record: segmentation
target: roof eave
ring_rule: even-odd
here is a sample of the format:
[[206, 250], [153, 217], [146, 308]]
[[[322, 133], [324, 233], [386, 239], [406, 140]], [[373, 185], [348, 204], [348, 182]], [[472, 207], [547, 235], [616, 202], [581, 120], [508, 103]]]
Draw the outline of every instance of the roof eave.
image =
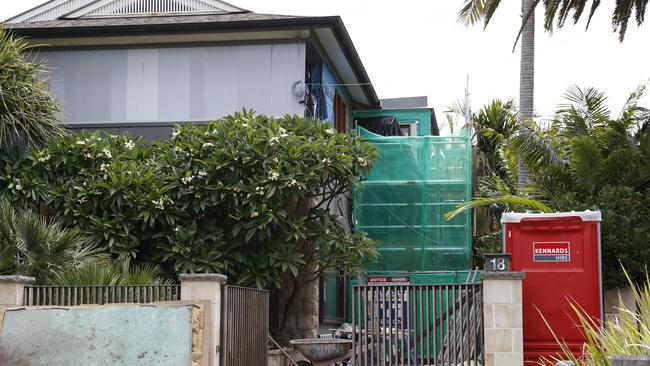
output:
[[6, 24], [6, 28], [19, 35], [35, 38], [60, 38], [80, 36], [109, 36], [151, 33], [177, 33], [200, 32], [241, 31], [281, 29], [331, 28], [339, 44], [352, 68], [357, 79], [370, 105], [380, 105], [380, 101], [372, 85], [368, 75], [341, 18], [337, 16], [326, 16], [324, 17], [308, 17], [269, 19], [236, 21], [159, 24], [113, 25], [104, 25], [80, 27], [11, 27], [15, 24]]

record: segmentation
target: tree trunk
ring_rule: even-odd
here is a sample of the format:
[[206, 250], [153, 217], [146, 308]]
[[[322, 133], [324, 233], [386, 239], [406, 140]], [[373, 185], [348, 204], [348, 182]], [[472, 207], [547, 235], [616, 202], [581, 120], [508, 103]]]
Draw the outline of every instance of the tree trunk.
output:
[[[535, 0], [522, 0], [522, 23], [527, 22], [523, 25], [521, 39], [520, 79], [520, 95], [519, 99], [520, 107], [519, 120], [521, 133], [528, 133], [524, 127], [532, 121], [533, 115], [534, 83], [534, 45], [535, 31], [534, 10], [526, 21], [525, 17], [535, 2]], [[528, 173], [526, 167], [520, 164], [518, 182], [520, 188], [525, 186], [528, 181]]]
[[280, 320], [280, 334], [286, 339], [313, 338], [317, 336], [319, 321], [319, 293], [318, 278], [315, 274], [317, 268], [312, 264], [306, 266], [296, 279], [289, 273], [285, 273], [283, 277], [283, 285], [279, 293], [279, 301], [281, 317]]

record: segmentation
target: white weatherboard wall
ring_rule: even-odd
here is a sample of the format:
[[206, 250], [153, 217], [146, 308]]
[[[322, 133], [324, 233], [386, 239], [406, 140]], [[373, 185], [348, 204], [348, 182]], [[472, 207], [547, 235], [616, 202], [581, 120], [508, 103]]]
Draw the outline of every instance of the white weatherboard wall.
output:
[[280, 43], [237, 45], [223, 45], [129, 48], [41, 50], [38, 55], [45, 59], [50, 69], [49, 81], [53, 91], [61, 103], [68, 123], [117, 123], [151, 121], [172, 122], [212, 120], [246, 108], [255, 110], [260, 113], [278, 117], [288, 113], [302, 115], [304, 108], [299, 99], [291, 94], [292, 84], [299, 79], [304, 81], [305, 67], [305, 45], [297, 43]]

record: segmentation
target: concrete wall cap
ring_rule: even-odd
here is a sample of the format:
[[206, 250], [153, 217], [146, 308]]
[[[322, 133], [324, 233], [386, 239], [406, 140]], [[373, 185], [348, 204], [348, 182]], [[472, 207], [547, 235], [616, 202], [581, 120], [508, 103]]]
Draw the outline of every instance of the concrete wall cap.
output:
[[609, 361], [650, 361], [650, 355], [619, 355], [615, 356], [611, 356]]
[[484, 280], [522, 280], [526, 277], [524, 272], [503, 272], [481, 271], [481, 279]]
[[180, 282], [203, 281], [210, 281], [222, 283], [227, 283], [227, 276], [225, 275], [213, 273], [205, 273], [197, 274], [191, 273], [189, 274], [179, 274], [178, 278]]
[[34, 277], [18, 275], [0, 275], [0, 283], [24, 283], [29, 284], [34, 283], [37, 281]]

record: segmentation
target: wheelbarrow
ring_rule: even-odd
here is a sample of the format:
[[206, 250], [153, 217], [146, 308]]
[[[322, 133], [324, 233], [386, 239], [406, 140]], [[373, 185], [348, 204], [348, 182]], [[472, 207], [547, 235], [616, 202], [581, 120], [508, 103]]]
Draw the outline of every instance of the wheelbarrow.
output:
[[346, 339], [330, 338], [332, 339], [320, 338], [310, 338], [308, 339], [298, 339], [292, 340], [289, 342], [300, 351], [306, 359], [310, 361], [312, 366], [326, 366], [336, 362], [346, 361], [352, 357], [352, 340]]

